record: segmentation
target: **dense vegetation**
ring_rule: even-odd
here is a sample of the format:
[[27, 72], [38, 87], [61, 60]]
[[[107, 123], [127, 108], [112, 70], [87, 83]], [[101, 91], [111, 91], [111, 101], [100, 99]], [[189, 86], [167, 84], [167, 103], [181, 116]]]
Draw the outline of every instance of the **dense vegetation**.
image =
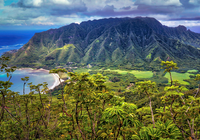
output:
[[[1, 57], [0, 60], [1, 72], [5, 72], [10, 79], [7, 81], [0, 81], [0, 102], [1, 106], [0, 111], [0, 139], [17, 139], [22, 140], [27, 139], [84, 139], [97, 139], [101, 140], [106, 139], [120, 139], [146, 140], [155, 139], [160, 140], [181, 139], [188, 140], [192, 139], [196, 140], [200, 138], [200, 101], [199, 90], [200, 86], [196, 89], [189, 91], [171, 77], [170, 85], [164, 87], [164, 90], [158, 89], [156, 83], [151, 81], [137, 81], [128, 94], [134, 94], [133, 100], [125, 103], [125, 97], [123, 97], [110, 90], [107, 85], [106, 78], [100, 74], [89, 75], [89, 73], [83, 73], [79, 74], [71, 72], [67, 72], [70, 78], [66, 82], [61, 84], [59, 97], [52, 96], [48, 90], [46, 83], [35, 85], [28, 83], [29, 77], [21, 78], [24, 82], [24, 86], [28, 85], [32, 91], [28, 94], [21, 95], [8, 89], [12, 86], [10, 80], [16, 67], [8, 67], [8, 57]], [[176, 64], [172, 61], [162, 61], [163, 69], [170, 74], [172, 70], [178, 68]], [[57, 73], [61, 75], [67, 70], [63, 69], [52, 69], [50, 73]], [[200, 80], [200, 76], [198, 73], [195, 78], [197, 81]], [[115, 78], [111, 79], [116, 81], [120, 79]]]
[[113, 18], [82, 22], [81, 24], [77, 24], [73, 23], [58, 29], [53, 29], [39, 33], [36, 33], [29, 41], [29, 42], [16, 52], [7, 52], [4, 56], [10, 56], [11, 60], [11, 64], [16, 65], [19, 67], [42, 67], [47, 69], [51, 69], [57, 66], [65, 66], [69, 63], [76, 63], [79, 67], [90, 64], [100, 66], [112, 66], [118, 68], [122, 67], [129, 69], [154, 70], [159, 70], [159, 68], [161, 61], [172, 60], [177, 63], [179, 63], [179, 67], [183, 68], [186, 67], [194, 68], [199, 70], [200, 58], [200, 51], [198, 48], [200, 45], [200, 35], [189, 30], [183, 26], [179, 26], [174, 28], [165, 26], [155, 19], [147, 17], [145, 18], [138, 17], [134, 18]]

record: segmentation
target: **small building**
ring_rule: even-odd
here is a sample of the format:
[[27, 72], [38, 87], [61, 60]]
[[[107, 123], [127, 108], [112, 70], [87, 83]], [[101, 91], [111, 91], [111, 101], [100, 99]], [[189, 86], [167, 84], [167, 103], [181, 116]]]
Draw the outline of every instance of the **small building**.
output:
[[87, 67], [88, 69], [92, 68], [92, 65], [88, 64]]

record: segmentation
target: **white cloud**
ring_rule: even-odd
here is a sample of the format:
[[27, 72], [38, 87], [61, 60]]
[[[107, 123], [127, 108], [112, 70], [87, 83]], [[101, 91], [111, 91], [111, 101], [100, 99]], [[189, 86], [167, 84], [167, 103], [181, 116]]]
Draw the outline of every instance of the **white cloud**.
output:
[[35, 18], [30, 20], [31, 24], [34, 25], [55, 25], [53, 24], [55, 23], [51, 22], [51, 18], [42, 16]]
[[4, 6], [4, 0], [0, 0], [0, 8]]
[[99, 1], [95, 0], [83, 0], [83, 1], [86, 5], [89, 11], [98, 10], [96, 9], [101, 9], [106, 6], [106, 1], [108, 0], [101, 0]]
[[55, 4], [60, 4], [69, 5], [71, 3], [67, 0], [51, 0], [50, 2], [54, 3]]
[[[199, 25], [198, 21], [197, 23], [191, 21], [187, 23], [182, 21], [165, 21], [173, 18], [177, 19], [181, 17], [195, 17], [199, 16], [200, 11], [199, 7], [185, 9], [185, 7], [177, 0], [135, 0], [137, 1], [131, 0], [19, 0], [19, 2], [10, 6], [4, 6], [4, 1], [0, 0], [0, 10], [2, 10], [2, 14], [0, 11], [0, 24], [29, 25], [29, 24], [34, 25], [64, 25], [75, 22], [79, 23], [83, 21], [97, 19], [109, 17], [122, 17], [127, 16], [131, 17], [140, 16], [146, 16], [153, 17], [160, 20], [165, 24], [169, 26], [177, 26], [180, 24], [194, 26]], [[189, 2], [192, 6], [192, 4], [198, 5], [200, 0], [190, 0]]]
[[170, 19], [172, 17], [169, 17], [169, 15], [155, 14], [151, 14], [147, 16], [150, 17], [151, 17], [162, 20]]
[[112, 5], [116, 8], [115, 10], [117, 11], [124, 7], [126, 7], [130, 6], [131, 8], [135, 8], [135, 10], [137, 6], [134, 6], [134, 2], [131, 0], [83, 0], [83, 1], [86, 5], [89, 11], [92, 11], [101, 10], [105, 7], [109, 5], [109, 6], [113, 6]]
[[106, 4], [110, 5], [114, 5], [115, 8], [120, 9], [124, 7], [129, 7], [127, 6], [133, 7], [137, 7], [135, 6], [134, 6], [134, 2], [131, 0], [109, 0], [111, 1], [107, 1]]
[[41, 0], [33, 0], [33, 5], [37, 7], [41, 6], [41, 5], [43, 1]]
[[191, 21], [183, 20], [179, 21], [181, 20], [177, 21], [164, 21], [160, 20], [160, 22], [164, 25], [171, 27], [176, 27], [180, 25], [183, 25], [187, 27], [198, 26], [200, 26], [200, 22], [198, 21]]
[[136, 2], [134, 3], [138, 4], [153, 5], [173, 5], [180, 6], [181, 4], [179, 0], [136, 0]]
[[77, 7], [81, 5], [82, 4], [83, 4], [82, 0], [19, 0], [19, 1], [16, 5], [20, 7], [30, 8], [33, 7], [45, 7], [47, 8], [61, 6], [61, 7], [64, 6], [68, 6]]
[[[3, 17], [9, 19], [23, 20], [27, 20], [31, 18], [36, 18], [40, 16], [41, 16], [41, 14], [40, 10], [31, 9], [27, 8], [29, 9], [25, 9], [20, 7], [14, 7], [6, 6], [8, 7], [4, 7], [4, 9], [3, 13], [1, 17]], [[44, 13], [43, 14], [44, 16]]]
[[200, 3], [200, 1], [198, 0], [190, 0], [189, 2], [190, 4], [199, 5]]

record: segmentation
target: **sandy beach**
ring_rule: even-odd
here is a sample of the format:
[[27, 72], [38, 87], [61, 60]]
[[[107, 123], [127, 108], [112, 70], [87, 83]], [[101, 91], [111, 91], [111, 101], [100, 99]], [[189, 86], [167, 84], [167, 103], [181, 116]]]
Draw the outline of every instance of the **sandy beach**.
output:
[[55, 82], [54, 83], [50, 88], [49, 86], [49, 89], [53, 89], [60, 84], [60, 81], [63, 82], [65, 81], [62, 79], [59, 81], [59, 75], [57, 74], [52, 74], [54, 78]]
[[50, 71], [42, 68], [38, 69], [28, 68], [20, 68], [16, 70], [24, 70], [36, 72], [43, 71], [50, 73], [48, 72]]
[[[49, 89], [53, 89], [60, 84], [60, 81], [63, 82], [65, 81], [62, 79], [61, 78], [59, 82], [59, 75], [58, 74], [50, 73], [53, 77], [54, 78], [54, 82], [53, 85], [49, 85], [49, 87], [48, 85]], [[47, 70], [42, 68], [38, 69], [28, 68], [21, 68], [17, 70], [26, 70], [32, 72], [39, 72], [43, 71], [49, 73], [49, 70]]]

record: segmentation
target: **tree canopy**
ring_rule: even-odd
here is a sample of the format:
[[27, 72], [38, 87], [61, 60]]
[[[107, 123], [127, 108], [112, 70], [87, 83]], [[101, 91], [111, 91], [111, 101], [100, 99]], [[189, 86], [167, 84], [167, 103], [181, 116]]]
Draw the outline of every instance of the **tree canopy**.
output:
[[[171, 85], [165, 87], [162, 91], [158, 90], [156, 83], [151, 81], [144, 81], [136, 82], [132, 89], [133, 93], [137, 93], [140, 98], [138, 99], [144, 102], [143, 106], [139, 107], [135, 102], [126, 102], [124, 97], [119, 95], [111, 90], [107, 84], [107, 78], [101, 74], [78, 73], [68, 72], [64, 69], [54, 69], [49, 72], [52, 73], [58, 73], [61, 77], [62, 73], [67, 73], [69, 77], [67, 80], [61, 83], [62, 87], [60, 91], [58, 89], [58, 99], [56, 96], [52, 96], [45, 82], [37, 85], [29, 83], [29, 78], [25, 77], [21, 79], [24, 83], [23, 87], [29, 86], [31, 92], [28, 94], [18, 95], [20, 94], [9, 89], [13, 85], [10, 81], [13, 72], [15, 71], [16, 67], [9, 67], [8, 64], [9, 58], [1, 57], [0, 60], [0, 66], [1, 72], [6, 73], [9, 78], [9, 81], [0, 81], [0, 139], [17, 139], [22, 140], [27, 139], [70, 139], [85, 140], [89, 139], [96, 140], [121, 140], [119, 139], [148, 140], [152, 139], [159, 140], [182, 139], [188, 140], [192, 139], [195, 140], [200, 139], [200, 103], [199, 88], [190, 91], [185, 87], [180, 85], [177, 81], [171, 82]], [[166, 72], [170, 73], [172, 69], [178, 68], [175, 62], [162, 62]], [[198, 73], [195, 78], [197, 81], [200, 80], [200, 76]]]

